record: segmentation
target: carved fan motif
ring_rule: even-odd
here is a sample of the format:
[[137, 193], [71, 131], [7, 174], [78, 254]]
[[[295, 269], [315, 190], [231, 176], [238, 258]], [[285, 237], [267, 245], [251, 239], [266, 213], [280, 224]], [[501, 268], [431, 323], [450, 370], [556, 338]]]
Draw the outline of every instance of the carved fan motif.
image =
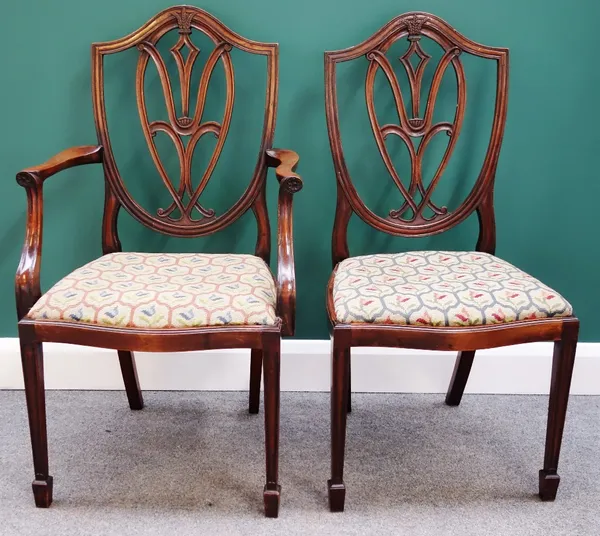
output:
[[[215, 210], [202, 207], [199, 199], [213, 172], [224, 145], [232, 116], [234, 95], [233, 68], [229, 53], [233, 46], [207, 33], [216, 46], [207, 57], [198, 86], [194, 116], [190, 117], [191, 76], [194, 65], [201, 52], [191, 40], [192, 25], [196, 13], [183, 9], [173, 14], [179, 33], [179, 40], [170, 50], [177, 66], [181, 91], [181, 116], [177, 117], [171, 83], [164, 60], [155, 45], [162, 35], [152, 37], [137, 45], [140, 52], [137, 71], [137, 100], [143, 131], [154, 162], [161, 177], [173, 200], [167, 208], [158, 208], [157, 217], [185, 224], [191, 224], [201, 221], [193, 216], [195, 210], [201, 214], [202, 219], [215, 217]], [[224, 116], [221, 122], [202, 120], [209, 82], [219, 60], [223, 62], [227, 89]], [[169, 121], [156, 120], [150, 121], [147, 113], [144, 83], [146, 68], [151, 58], [157, 69], [163, 90]], [[179, 187], [175, 189], [173, 182], [167, 173], [158, 153], [154, 139], [158, 131], [166, 134], [174, 143], [180, 163]], [[200, 139], [209, 132], [217, 138], [217, 143], [207, 167], [196, 188], [192, 187], [191, 170], [193, 154]], [[189, 136], [189, 140], [186, 145], [182, 139]]]
[[[420, 42], [423, 26], [429, 19], [424, 16], [415, 15], [405, 20], [405, 30], [400, 34], [393, 35], [374, 50], [367, 53], [366, 57], [369, 62], [366, 79], [367, 106], [369, 117], [378, 148], [389, 172], [405, 200], [400, 208], [389, 212], [389, 219], [416, 223], [432, 221], [449, 215], [447, 208], [436, 206], [430, 198], [446, 166], [453, 151], [462, 125], [466, 100], [465, 79], [464, 70], [459, 58], [460, 48], [441, 42], [444, 52], [434, 72], [428, 96], [424, 115], [420, 116], [420, 98], [425, 68], [432, 58], [422, 48]], [[454, 66], [458, 88], [458, 99], [455, 116], [452, 123], [446, 122], [433, 123], [433, 112], [443, 76], [450, 64]], [[375, 112], [374, 93], [375, 75], [381, 68], [390, 86], [398, 113], [399, 123], [380, 125]], [[450, 140], [436, 172], [427, 188], [423, 185], [422, 174], [423, 156], [427, 147], [435, 135], [441, 132], [446, 132]], [[386, 53], [389, 49], [401, 36], [406, 36], [409, 45], [406, 51], [399, 59], [407, 74], [411, 100], [410, 116], [405, 105], [401, 87]], [[393, 164], [385, 142], [389, 135], [398, 136], [408, 148], [411, 164], [411, 175], [409, 185], [407, 189]], [[411, 138], [422, 138], [417, 150]], [[427, 218], [423, 213], [427, 207], [434, 214]], [[412, 62], [414, 57], [419, 58], [415, 67]], [[414, 199], [418, 192], [420, 199]]]

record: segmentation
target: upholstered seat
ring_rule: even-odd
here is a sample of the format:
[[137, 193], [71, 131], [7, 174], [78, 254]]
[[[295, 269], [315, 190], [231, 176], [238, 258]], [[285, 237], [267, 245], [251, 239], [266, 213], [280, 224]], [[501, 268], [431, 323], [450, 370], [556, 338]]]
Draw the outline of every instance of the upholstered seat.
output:
[[59, 320], [125, 327], [146, 328], [180, 328], [223, 325], [275, 325], [277, 321], [275, 310], [276, 290], [272, 274], [263, 260], [253, 255], [203, 254], [111, 253], [93, 261], [69, 274], [50, 289], [31, 309], [27, 317], [36, 320]]
[[379, 254], [348, 258], [339, 264], [334, 278], [333, 297], [336, 323], [364, 323], [433, 326], [462, 326], [503, 323], [529, 319], [572, 316], [572, 306], [559, 294], [531, 276], [510, 264], [490, 254], [469, 252], [421, 251], [396, 254]]

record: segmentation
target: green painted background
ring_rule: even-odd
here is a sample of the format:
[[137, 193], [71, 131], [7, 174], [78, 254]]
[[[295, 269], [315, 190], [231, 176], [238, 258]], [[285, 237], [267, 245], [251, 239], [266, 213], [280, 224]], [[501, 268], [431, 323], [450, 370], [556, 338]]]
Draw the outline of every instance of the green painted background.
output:
[[[280, 96], [276, 145], [298, 150], [306, 188], [295, 198], [295, 231], [298, 287], [297, 337], [322, 338], [328, 335], [323, 293], [330, 269], [330, 240], [335, 202], [335, 184], [324, 118], [323, 51], [346, 47], [361, 41], [398, 13], [415, 9], [436, 13], [472, 39], [488, 44], [511, 48], [510, 96], [507, 128], [497, 176], [496, 199], [499, 255], [549, 283], [571, 300], [582, 322], [582, 340], [600, 341], [600, 331], [595, 315], [600, 297], [597, 274], [600, 252], [597, 244], [599, 183], [597, 164], [600, 148], [598, 92], [600, 85], [596, 23], [600, 16], [598, 1], [560, 2], [553, 0], [454, 0], [401, 1], [323, 0], [205, 0], [199, 4], [241, 34], [253, 39], [280, 42]], [[18, 169], [38, 163], [68, 146], [95, 143], [90, 90], [90, 42], [117, 38], [133, 30], [170, 3], [163, 0], [65, 0], [53, 2], [37, 1], [4, 4], [0, 18], [0, 100], [2, 123], [0, 150], [0, 251], [0, 336], [16, 335], [13, 284], [24, 232], [25, 195], [13, 178]], [[77, 266], [99, 256], [103, 187], [100, 167], [73, 169], [49, 180], [45, 189], [43, 284], [45, 288]], [[240, 193], [256, 154], [264, 76], [254, 74], [263, 64], [241, 59], [235, 64], [240, 78], [234, 123], [218, 175], [222, 178], [207, 191], [208, 206], [223, 207]], [[124, 58], [113, 64], [107, 94], [118, 159], [128, 186], [150, 208], [162, 207], [160, 186], [145, 153], [133, 104], [133, 58]], [[398, 207], [399, 201], [374, 154], [364, 117], [363, 66], [340, 74], [341, 105], [357, 116], [342, 123], [350, 165], [360, 182], [360, 191], [379, 212]], [[125, 214], [119, 224], [124, 249], [152, 251], [253, 251], [255, 236], [254, 218], [247, 217], [218, 236], [193, 240], [175, 240], [147, 231]], [[468, 87], [471, 109], [465, 123], [464, 142], [451, 169], [460, 190], [470, 181], [489, 129], [489, 115], [483, 111], [491, 90], [482, 67], [474, 67], [474, 83]], [[431, 248], [468, 249], [475, 245], [476, 225], [472, 218], [452, 232], [429, 239], [410, 242], [375, 233], [358, 221], [351, 222], [351, 253]], [[270, 176], [269, 205], [273, 216], [277, 191], [274, 178]], [[448, 84], [448, 96], [440, 109], [451, 109], [452, 90]], [[216, 77], [213, 108], [219, 109], [216, 93], [223, 80]], [[403, 166], [402, 150], [394, 149], [394, 160]], [[453, 198], [446, 184], [440, 192]], [[149, 89], [159, 90], [155, 80]]]

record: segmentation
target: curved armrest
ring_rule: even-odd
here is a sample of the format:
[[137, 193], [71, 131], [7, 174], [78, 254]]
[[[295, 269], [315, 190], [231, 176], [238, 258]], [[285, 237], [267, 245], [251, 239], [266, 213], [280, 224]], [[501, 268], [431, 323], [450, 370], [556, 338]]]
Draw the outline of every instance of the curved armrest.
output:
[[294, 172], [300, 157], [294, 151], [282, 149], [271, 149], [266, 151], [268, 165], [275, 168], [275, 173], [280, 184], [278, 206], [278, 260], [277, 283], [277, 314], [282, 320], [282, 335], [287, 336], [293, 335], [295, 330], [295, 313], [296, 291], [294, 259], [292, 205], [293, 194], [301, 190], [303, 186], [302, 178]]
[[43, 213], [43, 183], [46, 179], [60, 171], [72, 167], [90, 163], [101, 163], [103, 148], [99, 146], [82, 146], [68, 149], [60, 153], [41, 165], [25, 169], [16, 175], [17, 183], [26, 189], [27, 197], [27, 209], [26, 234], [20, 260], [15, 279], [15, 286], [18, 320], [22, 319], [41, 296], [40, 277]]
[[59, 153], [44, 163], [24, 170], [17, 174], [17, 182], [23, 186], [27, 187], [22, 181], [25, 175], [34, 175], [42, 181], [63, 170], [73, 167], [85, 164], [102, 162], [103, 146], [81, 146], [67, 149]]

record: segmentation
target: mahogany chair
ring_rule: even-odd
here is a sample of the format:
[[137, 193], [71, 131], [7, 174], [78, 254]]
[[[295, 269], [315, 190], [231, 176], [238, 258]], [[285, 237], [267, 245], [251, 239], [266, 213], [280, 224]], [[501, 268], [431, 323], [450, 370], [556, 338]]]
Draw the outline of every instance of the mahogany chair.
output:
[[[459, 352], [446, 398], [447, 405], [458, 406], [465, 388], [476, 350], [535, 341], [555, 341], [544, 465], [539, 474], [539, 494], [542, 500], [555, 500], [559, 479], [557, 468], [578, 335], [579, 322], [567, 300], [521, 270], [495, 257], [495, 226], [493, 200], [494, 179], [506, 119], [508, 78], [508, 49], [484, 46], [467, 39], [441, 19], [428, 13], [416, 12], [399, 15], [365, 41], [347, 49], [325, 53], [326, 116], [337, 182], [337, 205], [332, 239], [333, 272], [327, 289], [327, 308], [332, 327], [331, 439], [332, 443], [331, 478], [328, 482], [330, 510], [343, 512], [345, 496], [343, 473], [347, 414], [350, 410], [350, 363], [352, 346], [373, 346], [455, 351]], [[337, 64], [365, 57], [366, 61], [366, 103], [369, 120], [381, 158], [403, 198], [400, 208], [383, 217], [370, 210], [358, 193], [347, 166], [341, 140], [336, 83]], [[464, 117], [466, 102], [466, 78], [461, 53], [497, 62], [495, 106], [489, 143], [480, 172], [467, 198], [454, 211], [435, 204], [431, 197], [454, 151]], [[346, 231], [353, 212], [375, 229], [400, 237], [423, 237], [441, 233], [461, 223], [476, 210], [479, 221], [479, 238], [474, 252], [423, 251], [350, 257]], [[451, 67], [456, 75], [457, 103], [452, 122], [433, 122], [434, 110], [444, 72]], [[377, 72], [389, 82], [398, 116], [398, 124], [380, 124], [374, 101], [374, 83]], [[422, 169], [424, 150], [437, 133], [447, 133], [449, 140], [438, 168], [428, 185], [423, 184]], [[393, 135], [401, 139], [410, 154], [411, 175], [407, 185], [403, 183], [386, 146], [386, 138]], [[405, 37], [408, 42], [406, 52], [400, 59], [406, 71], [412, 107], [405, 107], [402, 90], [388, 54], [392, 45]], [[428, 96], [423, 112], [419, 103], [425, 65], [431, 58], [420, 45], [423, 37], [441, 46], [439, 63], [434, 67]], [[412, 140], [421, 139], [417, 149]], [[418, 59], [416, 68], [410, 61]]]
[[[176, 6], [161, 12], [136, 31], [120, 39], [92, 45], [93, 104], [99, 145], [70, 148], [39, 166], [29, 168], [17, 174], [17, 182], [26, 189], [28, 203], [26, 237], [16, 277], [16, 294], [20, 341], [35, 472], [33, 489], [36, 506], [47, 507], [51, 505], [53, 481], [48, 466], [42, 342], [58, 342], [117, 349], [130, 409], [138, 410], [144, 407], [133, 352], [173, 352], [223, 348], [251, 348], [249, 412], [258, 413], [262, 370], [264, 369], [266, 459], [265, 514], [270, 517], [278, 516], [280, 489], [278, 482], [280, 338], [295, 333], [295, 280], [292, 235], [292, 195], [302, 188], [302, 180], [294, 171], [299, 157], [292, 151], [272, 148], [275, 124], [278, 83], [278, 44], [254, 42], [239, 36], [205, 11], [194, 7]], [[105, 178], [105, 198], [102, 237], [103, 256], [68, 275], [43, 295], [40, 286], [43, 204], [43, 183], [57, 172], [74, 166], [103, 163]], [[237, 202], [222, 215], [201, 206], [199, 200], [220, 156], [232, 117], [235, 83], [230, 51], [234, 47], [247, 53], [266, 57], [266, 100], [262, 137], [256, 165], [248, 186]], [[133, 199], [122, 180], [111, 148], [104, 94], [103, 57], [136, 47], [139, 51], [136, 75], [137, 103], [145, 139], [160, 176], [172, 198], [169, 208], [150, 213]], [[257, 220], [258, 236], [254, 255], [122, 253], [117, 228], [117, 219], [121, 206], [143, 225], [167, 235], [178, 237], [201, 237], [220, 231], [251, 209]], [[278, 274], [275, 280], [269, 269], [271, 235], [266, 203], [266, 179], [268, 167], [273, 167], [279, 182], [278, 219]], [[223, 65], [227, 85], [223, 121], [203, 121], [203, 109], [211, 76], [218, 62]], [[151, 121], [147, 114], [144, 78], [149, 61], [154, 62], [161, 80], [169, 121]], [[156, 45], [168, 32], [179, 32], [178, 41], [171, 50], [181, 79], [182, 116], [177, 115], [165, 62]], [[158, 133], [166, 134], [175, 144], [181, 166], [178, 188], [163, 166], [153, 137]], [[209, 132], [217, 139], [208, 167], [193, 187], [191, 161], [197, 142]], [[214, 43], [196, 89], [191, 87], [192, 67], [199, 52], [191, 38], [201, 32]], [[190, 94], [196, 104], [192, 117], [190, 110]], [[180, 52], [187, 48], [187, 60]]]

